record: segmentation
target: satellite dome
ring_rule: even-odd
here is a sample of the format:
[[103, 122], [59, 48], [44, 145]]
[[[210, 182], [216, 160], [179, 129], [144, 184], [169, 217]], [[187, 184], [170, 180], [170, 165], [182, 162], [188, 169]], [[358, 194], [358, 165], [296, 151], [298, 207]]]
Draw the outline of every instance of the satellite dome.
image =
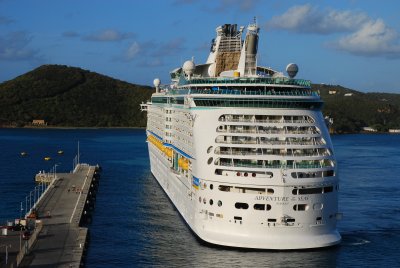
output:
[[297, 64], [293, 63], [291, 63], [287, 65], [286, 70], [286, 71], [290, 78], [294, 78], [296, 75], [298, 71], [298, 67]]
[[159, 87], [159, 86], [161, 82], [159, 78], [155, 78], [153, 81], [153, 84], [156, 88]]
[[185, 72], [186, 75], [190, 76], [192, 75], [194, 71], [196, 66], [195, 65], [193, 61], [189, 60], [185, 62], [184, 61], [183, 68], [182, 66], [184, 72]]

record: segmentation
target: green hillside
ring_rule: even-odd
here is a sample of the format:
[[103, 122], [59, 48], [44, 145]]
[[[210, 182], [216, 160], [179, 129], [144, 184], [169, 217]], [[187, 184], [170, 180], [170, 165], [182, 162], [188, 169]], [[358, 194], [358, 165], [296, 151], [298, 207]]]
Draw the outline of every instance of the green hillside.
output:
[[[333, 126], [336, 132], [341, 133], [350, 133], [362, 131], [362, 128], [368, 126], [373, 127], [379, 131], [386, 131], [391, 128], [400, 128], [400, 94], [378, 93], [364, 93], [339, 86], [323, 85], [313, 84], [312, 89], [319, 91], [321, 96], [325, 103], [323, 110], [323, 114], [333, 118], [334, 122]], [[330, 91], [336, 91], [336, 94], [329, 94]], [[345, 94], [353, 94], [350, 96], [345, 96]]]
[[[0, 126], [28, 126], [35, 120], [41, 119], [46, 121], [49, 126], [66, 127], [144, 127], [146, 123], [146, 113], [140, 111], [140, 103], [147, 101], [154, 91], [151, 87], [135, 85], [82, 69], [58, 65], [45, 65], [9, 81], [0, 84]], [[378, 93], [364, 93], [338, 86], [316, 84], [312, 85], [313, 90], [318, 91], [325, 102], [323, 114], [333, 118], [334, 122], [333, 126], [335, 131], [339, 133], [352, 133], [361, 131], [364, 126], [374, 127], [380, 131], [386, 131], [390, 128], [400, 128], [400, 94]], [[352, 92], [352, 97], [344, 95]], [[329, 94], [329, 91], [335, 91], [335, 94]]]
[[78, 68], [56, 65], [45, 65], [9, 81], [0, 84], [0, 125], [7, 126], [22, 126], [29, 125], [34, 119], [44, 119], [49, 126], [100, 127], [129, 127], [133, 126], [142, 127], [146, 125], [145, 114], [140, 112], [140, 103], [149, 99], [153, 91], [151, 87], [135, 85]]

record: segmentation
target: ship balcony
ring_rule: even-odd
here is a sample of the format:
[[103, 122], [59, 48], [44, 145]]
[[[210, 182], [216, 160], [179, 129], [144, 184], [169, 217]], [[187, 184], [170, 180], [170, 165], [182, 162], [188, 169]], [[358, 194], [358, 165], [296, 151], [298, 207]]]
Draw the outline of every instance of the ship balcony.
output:
[[322, 160], [318, 160], [298, 161], [290, 160], [284, 161], [274, 160], [270, 161], [266, 160], [257, 160], [239, 159], [219, 158], [213, 163], [217, 166], [233, 167], [246, 168], [274, 169], [311, 169], [330, 168], [334, 168], [334, 161], [326, 159]]
[[234, 122], [257, 123], [275, 123], [296, 124], [314, 124], [315, 120], [309, 116], [280, 116], [258, 115], [240, 115], [226, 114], [220, 116], [219, 119], [220, 122]]
[[249, 85], [247, 84], [254, 85], [283, 85], [292, 86], [290, 89], [292, 91], [300, 90], [298, 91], [309, 91], [317, 95], [317, 93], [310, 90], [303, 89], [293, 89], [293, 86], [306, 87], [309, 88], [311, 87], [311, 81], [302, 79], [291, 79], [284, 77], [278, 77], [274, 78], [270, 77], [251, 77], [229, 78], [224, 78], [219, 77], [215, 78], [194, 78], [188, 81], [190, 86], [199, 85], [203, 85], [207, 84], [214, 86], [212, 91], [215, 91], [221, 87], [227, 88], [226, 87], [234, 84], [243, 85]]
[[[267, 87], [269, 88], [253, 88], [226, 86], [214, 86], [212, 87], [200, 87], [190, 89], [190, 94], [227, 95], [234, 95], [257, 96], [282, 96], [289, 97], [287, 96], [304, 97], [320, 97], [317, 93], [309, 89], [304, 89], [296, 88], [298, 89], [288, 88], [290, 89]], [[181, 89], [173, 90], [169, 92], [175, 95], [179, 95], [187, 91], [186, 87], [185, 89]]]
[[288, 145], [286, 146], [295, 145], [308, 145], [319, 146], [327, 144], [323, 139], [319, 137], [315, 137], [299, 138], [288, 137], [283, 140], [277, 137], [275, 138], [258, 137], [242, 136], [218, 136], [215, 140], [216, 143], [225, 144], [249, 144], [272, 145]]
[[274, 134], [283, 135], [287, 134], [298, 135], [319, 135], [321, 134], [319, 130], [318, 130], [314, 127], [303, 127], [295, 129], [287, 127], [283, 128], [270, 127], [254, 126], [230, 126], [222, 125], [217, 128], [217, 132], [222, 133], [238, 133], [261, 134]]
[[256, 148], [244, 148], [236, 147], [238, 148], [226, 147], [217, 147], [214, 152], [217, 155], [253, 156], [276, 156], [296, 158], [303, 157], [321, 157], [325, 158], [331, 156], [332, 154], [330, 150], [326, 148], [308, 149], [278, 149]]

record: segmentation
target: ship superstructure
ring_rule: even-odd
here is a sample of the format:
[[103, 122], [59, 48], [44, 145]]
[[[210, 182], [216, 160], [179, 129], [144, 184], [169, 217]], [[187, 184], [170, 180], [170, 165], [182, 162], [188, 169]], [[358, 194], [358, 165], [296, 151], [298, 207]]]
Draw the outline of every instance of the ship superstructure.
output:
[[216, 28], [217, 36], [212, 41], [209, 56], [205, 64], [195, 65], [193, 61], [188, 61], [171, 72], [172, 83], [168, 86], [161, 86], [159, 79], [155, 79], [156, 93], [141, 108], [148, 113], [147, 134], [151, 171], [174, 205], [197, 236], [208, 242], [226, 246], [267, 249], [298, 249], [330, 246], [339, 243], [341, 238], [336, 228], [338, 213], [338, 191], [339, 185], [337, 167], [329, 134], [321, 112], [322, 102], [319, 95], [311, 89], [310, 80], [295, 79], [298, 69], [297, 64], [289, 64], [287, 68], [288, 77], [270, 68], [257, 66], [258, 34], [260, 29], [255, 22], [247, 27], [246, 38], [242, 39], [244, 28], [231, 23]]

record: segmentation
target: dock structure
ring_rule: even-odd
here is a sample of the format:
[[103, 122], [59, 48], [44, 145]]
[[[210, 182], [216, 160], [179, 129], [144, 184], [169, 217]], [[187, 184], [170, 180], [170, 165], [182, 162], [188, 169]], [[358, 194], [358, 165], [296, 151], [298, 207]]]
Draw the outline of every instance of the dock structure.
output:
[[[88, 234], [88, 229], [84, 225], [91, 220], [91, 212], [94, 208], [94, 203], [100, 175], [100, 171], [98, 166], [90, 166], [86, 164], [78, 164], [73, 173], [56, 173], [55, 178], [46, 191], [41, 197], [34, 209], [27, 214], [27, 225], [32, 221], [31, 216], [33, 212], [37, 218], [34, 221], [35, 228], [31, 234], [29, 239], [23, 240], [20, 239], [21, 231], [7, 237], [9, 243], [7, 265], [4, 267], [81, 267], [84, 263], [84, 252], [87, 246]], [[3, 260], [1, 267], [6, 263]], [[5, 251], [0, 248], [0, 252]]]

